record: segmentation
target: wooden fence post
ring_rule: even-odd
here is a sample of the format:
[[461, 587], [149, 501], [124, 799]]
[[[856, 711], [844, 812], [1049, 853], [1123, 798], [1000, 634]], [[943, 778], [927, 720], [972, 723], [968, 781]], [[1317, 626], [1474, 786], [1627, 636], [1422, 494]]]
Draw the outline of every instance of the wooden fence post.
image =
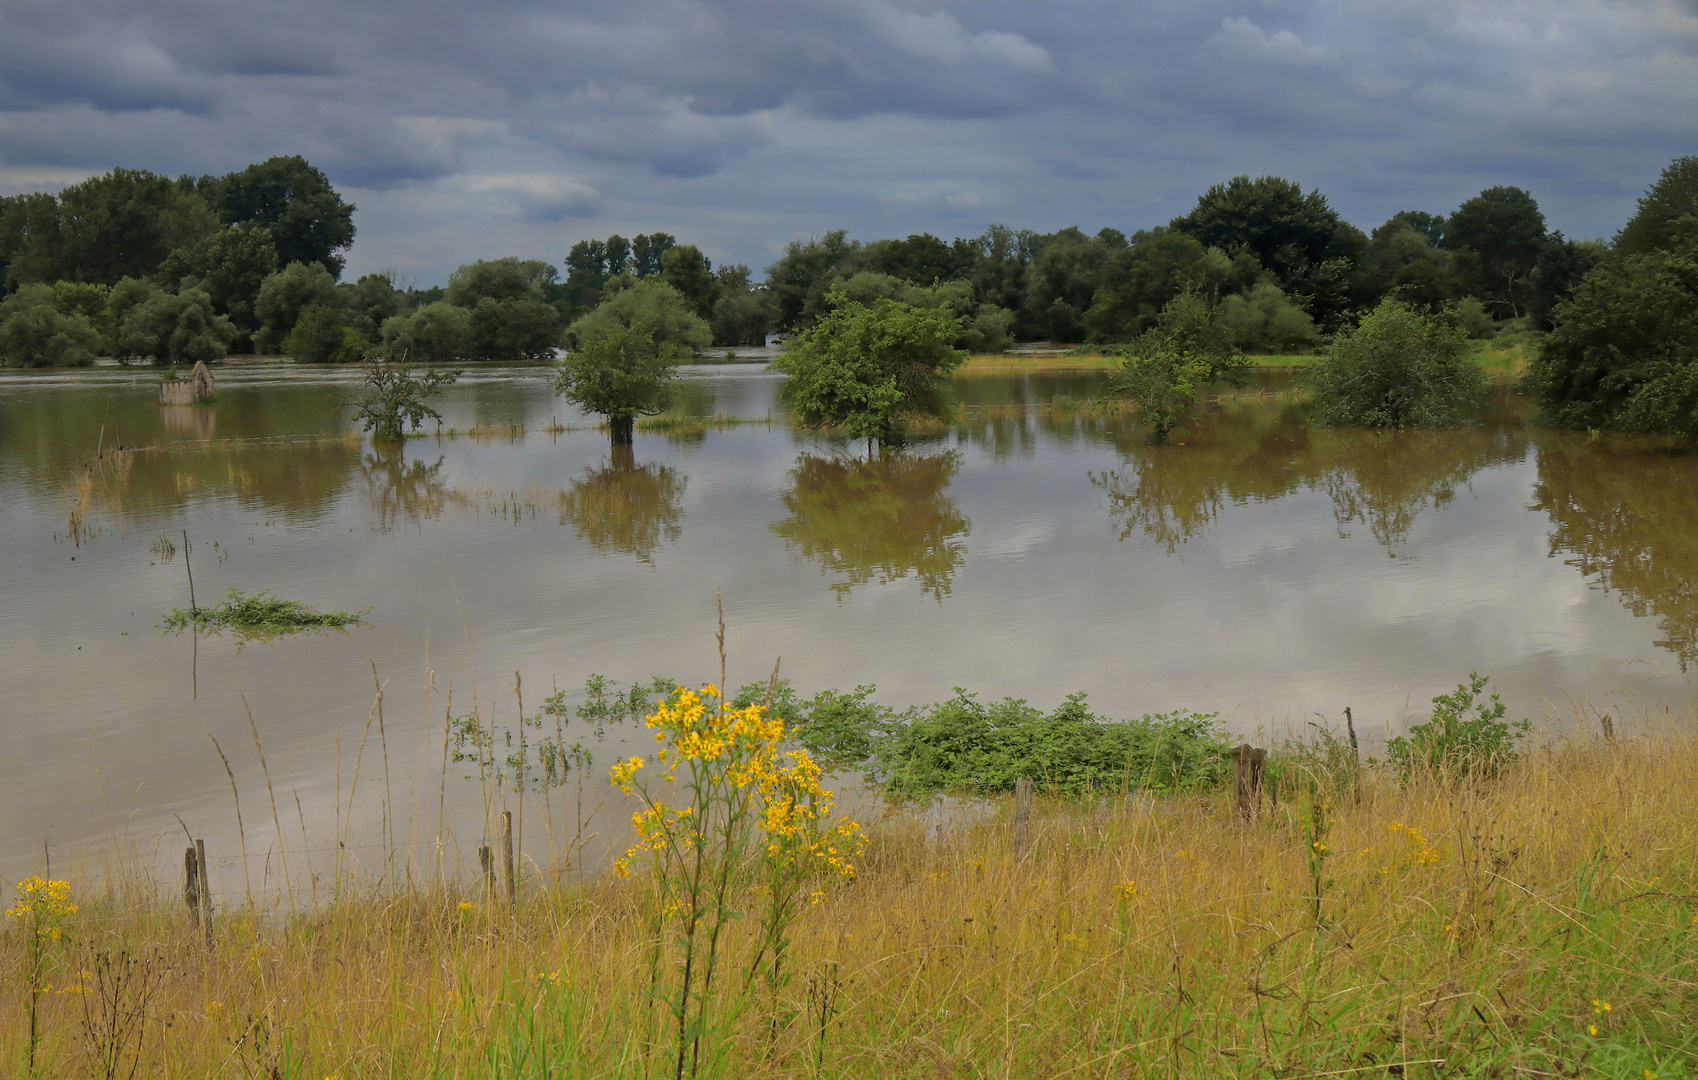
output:
[[481, 872], [483, 879], [486, 897], [493, 900], [496, 888], [492, 849], [488, 844], [479, 845], [478, 852]]
[[511, 811], [502, 811], [502, 851], [505, 894], [510, 908], [516, 906], [516, 884], [513, 843], [513, 823]]
[[192, 844], [185, 849], [185, 880], [183, 892], [183, 900], [188, 910], [191, 925], [198, 930], [201, 921], [199, 876], [195, 849]]
[[1262, 774], [1267, 752], [1263, 749], [1242, 744], [1231, 752], [1234, 768], [1234, 782], [1236, 809], [1240, 818], [1247, 822], [1259, 811], [1262, 785]]
[[1014, 828], [1014, 842], [1016, 861], [1022, 857], [1029, 843], [1030, 815], [1033, 787], [1031, 779], [1025, 775], [1017, 778], [1015, 791]]

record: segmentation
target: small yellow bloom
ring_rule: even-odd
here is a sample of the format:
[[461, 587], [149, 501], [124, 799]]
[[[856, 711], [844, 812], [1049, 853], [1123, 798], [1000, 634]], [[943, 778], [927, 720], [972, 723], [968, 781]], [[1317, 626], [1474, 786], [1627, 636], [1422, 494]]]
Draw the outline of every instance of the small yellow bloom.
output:
[[1598, 1030], [1597, 1025], [1593, 1024], [1588, 1026], [1588, 1031], [1590, 1035], [1595, 1036], [1598, 1034]]
[[477, 910], [477, 904], [470, 901], [461, 901], [458, 906], [461, 911], [473, 911]]

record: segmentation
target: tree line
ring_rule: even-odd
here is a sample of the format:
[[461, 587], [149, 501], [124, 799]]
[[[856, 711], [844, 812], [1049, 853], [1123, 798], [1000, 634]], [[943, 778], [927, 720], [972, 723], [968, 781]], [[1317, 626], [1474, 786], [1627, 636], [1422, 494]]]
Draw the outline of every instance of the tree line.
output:
[[1548, 230], [1534, 197], [1516, 187], [1489, 188], [1445, 217], [1421, 211], [1399, 212], [1368, 235], [1342, 219], [1323, 194], [1279, 177], [1237, 177], [1208, 189], [1188, 214], [1129, 236], [1110, 227], [1091, 235], [1072, 227], [1045, 234], [993, 224], [982, 236], [945, 241], [928, 233], [861, 243], [840, 230], [791, 242], [757, 282], [743, 264], [714, 267], [700, 249], [663, 232], [578, 241], [558, 268], [541, 260], [498, 259], [462, 265], [443, 288], [400, 288], [394, 274], [339, 280], [354, 235], [353, 210], [319, 170], [300, 157], [278, 157], [226, 175], [172, 178], [122, 167], [51, 194], [31, 193], [0, 199], [0, 279], [6, 295], [0, 347], [12, 365], [82, 364], [99, 355], [174, 364], [251, 351], [313, 362], [350, 359], [375, 346], [427, 360], [515, 361], [550, 356], [575, 322], [637, 283], [664, 284], [703, 325], [709, 346], [761, 345], [771, 331], [798, 332], [818, 322], [834, 289], [854, 303], [890, 299], [913, 307], [947, 307], [961, 323], [952, 344], [970, 352], [995, 352], [1017, 341], [1122, 342], [1150, 329], [1165, 304], [1184, 291], [1205, 294], [1235, 345], [1248, 351], [1305, 350], [1390, 295], [1430, 309], [1453, 305], [1478, 335], [1496, 320], [1527, 318], [1548, 325], [1555, 306], [1607, 250]]
[[517, 361], [588, 349], [606, 361], [663, 366], [692, 351], [763, 343], [769, 333], [808, 334], [844, 308], [940, 312], [946, 347], [957, 352], [995, 352], [1018, 340], [1120, 344], [1172, 338], [1175, 324], [1199, 326], [1215, 352], [1313, 351], [1391, 300], [1476, 339], [1507, 325], [1545, 332], [1530, 382], [1552, 424], [1698, 434], [1698, 367], [1692, 293], [1698, 157], [1674, 160], [1613, 242], [1574, 240], [1549, 229], [1533, 195], [1513, 186], [1487, 188], [1446, 215], [1400, 211], [1368, 234], [1342, 219], [1323, 194], [1284, 178], [1238, 176], [1207, 189], [1187, 214], [1129, 236], [1113, 228], [1038, 233], [994, 224], [978, 237], [945, 241], [929, 234], [861, 242], [841, 230], [790, 242], [757, 283], [746, 265], [714, 266], [699, 249], [663, 232], [578, 241], [566, 254], [564, 267], [511, 257], [464, 264], [442, 288], [401, 288], [392, 274], [340, 281], [356, 209], [301, 157], [277, 157], [225, 175], [171, 178], [120, 168], [61, 190], [0, 198], [0, 358], [12, 365], [77, 365], [106, 354], [128, 362], [186, 363], [236, 352], [281, 353], [309, 363], [377, 355], [432, 361]]

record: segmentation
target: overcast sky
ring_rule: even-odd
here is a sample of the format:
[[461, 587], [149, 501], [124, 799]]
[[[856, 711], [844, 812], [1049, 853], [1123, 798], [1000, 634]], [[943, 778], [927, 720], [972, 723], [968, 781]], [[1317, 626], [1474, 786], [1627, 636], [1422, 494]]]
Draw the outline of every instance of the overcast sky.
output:
[[990, 221], [1048, 231], [1067, 225], [1135, 231], [1184, 212], [1204, 187], [1237, 173], [1284, 175], [1322, 190], [1348, 219], [1368, 229], [1402, 208], [1446, 212], [1485, 186], [1510, 183], [1533, 191], [1552, 226], [1582, 238], [1611, 235], [1671, 157], [1698, 152], [1698, 0], [1162, 0], [626, 0], [622, 3], [410, 0], [0, 0], [0, 192], [52, 189], [120, 164], [170, 174], [226, 171], [275, 154], [304, 154], [358, 207], [350, 274], [391, 267], [431, 285], [464, 260], [513, 254], [559, 262], [577, 238], [662, 230], [759, 272], [790, 238], [840, 227], [859, 237], [980, 234]]

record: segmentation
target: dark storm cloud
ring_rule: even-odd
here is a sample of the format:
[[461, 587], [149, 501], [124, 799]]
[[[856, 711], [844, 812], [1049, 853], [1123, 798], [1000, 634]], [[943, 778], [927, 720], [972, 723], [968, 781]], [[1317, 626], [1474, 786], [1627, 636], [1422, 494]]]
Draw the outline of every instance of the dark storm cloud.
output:
[[0, 182], [22, 187], [36, 171], [135, 165], [170, 173], [220, 171], [277, 153], [302, 153], [362, 196], [361, 247], [374, 261], [402, 212], [448, 214], [433, 256], [451, 266], [479, 228], [507, 243], [528, 223], [583, 220], [585, 229], [665, 222], [713, 249], [758, 264], [784, 236], [842, 225], [861, 232], [941, 231], [993, 219], [1037, 227], [1151, 224], [1183, 209], [1201, 187], [1237, 172], [1278, 172], [1324, 189], [1349, 216], [1368, 227], [1402, 207], [1444, 211], [1491, 182], [1532, 188], [1558, 226], [1585, 236], [1611, 232], [1668, 158], [1698, 149], [1698, 5], [1691, 0], [1203, 0], [1187, 5], [1119, 0], [787, 0], [632, 0], [628, 2], [160, 0], [0, 0]]

